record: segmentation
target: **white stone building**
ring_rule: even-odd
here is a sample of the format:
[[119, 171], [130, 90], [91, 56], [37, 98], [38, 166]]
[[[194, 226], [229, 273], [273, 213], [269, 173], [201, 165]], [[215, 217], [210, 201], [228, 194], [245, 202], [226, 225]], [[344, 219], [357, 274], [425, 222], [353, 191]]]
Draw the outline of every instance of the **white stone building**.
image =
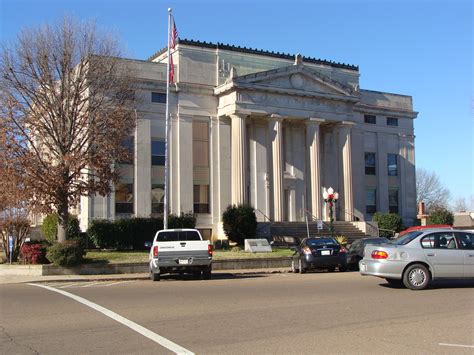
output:
[[[218, 44], [180, 40], [172, 54], [175, 67], [175, 81], [170, 91], [171, 138], [170, 143], [170, 213], [196, 212], [198, 226], [208, 237], [221, 238], [221, 214], [230, 203], [249, 203], [256, 209], [258, 221], [304, 221], [304, 210], [318, 218], [329, 219], [322, 196], [323, 188], [333, 187], [340, 195], [336, 211], [336, 220], [370, 220], [373, 212], [397, 212], [408, 226], [416, 219], [414, 139], [413, 121], [416, 117], [410, 96], [360, 89], [358, 67], [329, 61]], [[135, 95], [140, 104], [136, 132], [130, 143], [136, 155], [133, 163], [121, 165], [122, 182], [110, 196], [81, 198], [80, 221], [84, 230], [93, 218], [119, 218], [129, 216], [147, 216], [162, 211], [163, 206], [166, 81], [167, 52], [165, 48], [146, 61], [123, 59], [140, 86]]]

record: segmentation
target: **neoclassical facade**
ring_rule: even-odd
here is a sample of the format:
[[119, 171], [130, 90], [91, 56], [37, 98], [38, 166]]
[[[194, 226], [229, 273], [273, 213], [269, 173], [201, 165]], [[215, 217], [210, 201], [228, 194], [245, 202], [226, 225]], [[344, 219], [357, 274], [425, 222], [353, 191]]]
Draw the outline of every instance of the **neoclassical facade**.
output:
[[[322, 195], [323, 189], [333, 187], [340, 194], [335, 217], [340, 220], [369, 220], [376, 211], [398, 213], [407, 225], [412, 225], [416, 217], [414, 138], [413, 122], [416, 117], [410, 96], [360, 89], [359, 84], [359, 69], [355, 66], [316, 59], [224, 45], [185, 40], [180, 40], [172, 54], [175, 67], [175, 80], [170, 91], [171, 136], [170, 141], [170, 213], [177, 214], [191, 212], [196, 213], [198, 226], [209, 237], [222, 238], [221, 214], [229, 204], [249, 203], [256, 209], [258, 221], [304, 221], [305, 213], [324, 220], [329, 218]], [[139, 86], [134, 96], [139, 104], [137, 129], [128, 143], [134, 151], [134, 161], [120, 164], [122, 179], [110, 196], [82, 197], [80, 211], [81, 226], [85, 229], [93, 218], [121, 218], [131, 216], [148, 216], [163, 211], [165, 117], [167, 52], [163, 49], [146, 61], [123, 59]]]

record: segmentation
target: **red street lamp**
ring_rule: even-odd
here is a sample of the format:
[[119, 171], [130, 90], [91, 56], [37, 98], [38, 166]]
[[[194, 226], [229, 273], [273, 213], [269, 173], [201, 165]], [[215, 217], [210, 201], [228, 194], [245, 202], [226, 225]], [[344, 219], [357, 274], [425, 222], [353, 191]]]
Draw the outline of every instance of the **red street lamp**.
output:
[[328, 190], [324, 189], [323, 194], [323, 196], [325, 203], [329, 204], [329, 208], [330, 228], [330, 232], [331, 236], [334, 236], [334, 229], [333, 220], [334, 222], [333, 213], [333, 208], [339, 197], [339, 195], [337, 191], [336, 193], [332, 187], [331, 186]]

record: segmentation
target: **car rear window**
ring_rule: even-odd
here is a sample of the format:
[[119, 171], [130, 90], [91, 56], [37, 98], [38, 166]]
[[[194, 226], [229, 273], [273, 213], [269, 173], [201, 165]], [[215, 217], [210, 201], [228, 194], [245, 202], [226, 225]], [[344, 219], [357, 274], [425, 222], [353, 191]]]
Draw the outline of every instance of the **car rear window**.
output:
[[308, 239], [307, 241], [307, 245], [311, 247], [331, 246], [336, 246], [338, 245], [336, 241], [332, 239], [328, 238], [329, 239]]
[[161, 232], [158, 234], [157, 241], [160, 242], [183, 241], [196, 241], [201, 240], [201, 239], [197, 231], [164, 231], [166, 232]]
[[423, 231], [413, 231], [409, 233], [391, 241], [391, 244], [400, 245], [405, 245], [409, 243], [417, 237], [423, 233]]

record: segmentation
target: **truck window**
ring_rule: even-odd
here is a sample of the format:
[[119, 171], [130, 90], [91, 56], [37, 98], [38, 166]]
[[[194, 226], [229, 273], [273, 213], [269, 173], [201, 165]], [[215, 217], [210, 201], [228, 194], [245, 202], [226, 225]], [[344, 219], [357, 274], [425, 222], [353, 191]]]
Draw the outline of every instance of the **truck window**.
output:
[[161, 232], [158, 234], [157, 241], [160, 242], [185, 241], [197, 241], [201, 240], [201, 239], [197, 231], [168, 231], [164, 232]]

